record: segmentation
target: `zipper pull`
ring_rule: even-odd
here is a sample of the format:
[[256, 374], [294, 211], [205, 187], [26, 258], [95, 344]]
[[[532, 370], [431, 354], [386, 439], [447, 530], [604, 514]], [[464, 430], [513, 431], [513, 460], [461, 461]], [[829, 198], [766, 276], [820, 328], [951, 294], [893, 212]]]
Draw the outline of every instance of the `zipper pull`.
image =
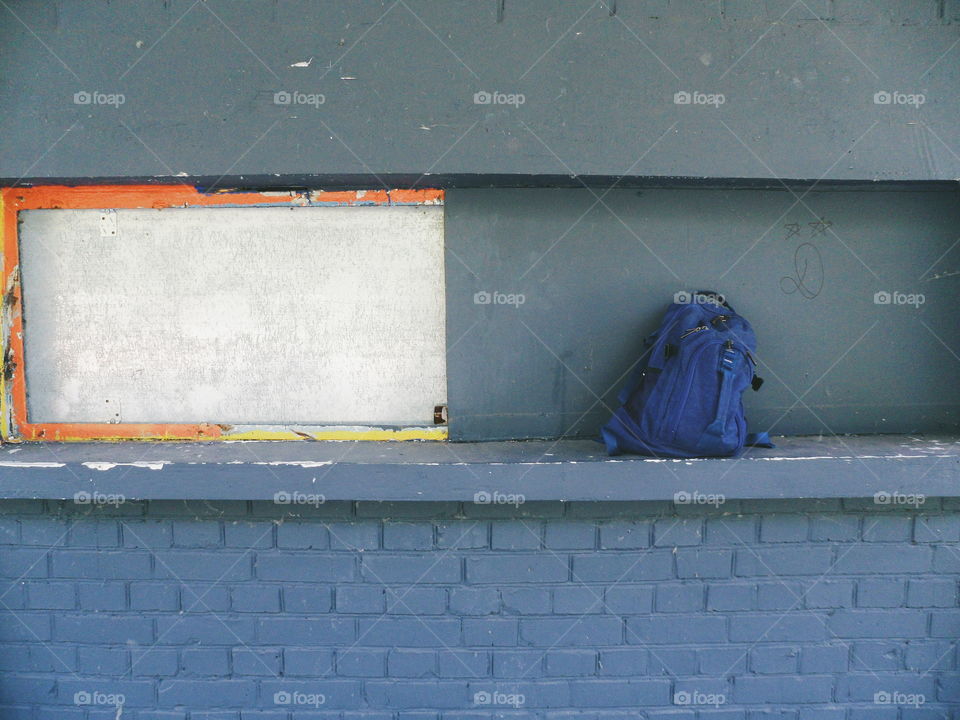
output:
[[682, 334], [680, 335], [680, 339], [684, 338], [691, 334], [703, 331], [709, 328], [705, 325], [701, 325], [687, 330]]

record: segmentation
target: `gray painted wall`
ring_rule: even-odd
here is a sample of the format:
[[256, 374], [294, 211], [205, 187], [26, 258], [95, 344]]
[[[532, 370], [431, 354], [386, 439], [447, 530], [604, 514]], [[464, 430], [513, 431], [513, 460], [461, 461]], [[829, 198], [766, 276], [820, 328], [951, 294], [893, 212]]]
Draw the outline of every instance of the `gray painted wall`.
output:
[[[242, 178], [317, 175], [334, 184], [344, 176], [431, 175], [434, 185], [461, 174], [594, 175], [880, 179], [954, 179], [960, 176], [960, 128], [955, 121], [960, 73], [960, 3], [956, 0], [716, 0], [505, 0], [498, 21], [498, 0], [361, 0], [340, 3], [300, 0], [248, 3], [143, 0], [127, 2], [22, 0], [0, 8], [0, 180], [180, 176], [237, 182]], [[724, 94], [722, 106], [674, 104], [677, 91]], [[878, 91], [925, 95], [922, 106], [873, 103]], [[524, 94], [523, 105], [474, 103], [478, 91]], [[274, 104], [278, 91], [324, 96], [324, 104]], [[73, 96], [79, 93], [123, 94], [124, 104], [78, 104]]]
[[[960, 263], [960, 208], [955, 190], [833, 190], [802, 191], [692, 189], [614, 190], [605, 196], [586, 190], [456, 190], [447, 195], [448, 368], [451, 434], [456, 440], [593, 434], [609, 416], [624, 375], [642, 352], [642, 339], [653, 330], [678, 289], [718, 289], [753, 324], [758, 336], [760, 371], [767, 381], [760, 391], [744, 396], [751, 428], [789, 434], [952, 432], [960, 421], [957, 351], [960, 341], [956, 310]], [[924, 295], [922, 304], [875, 304], [875, 292]], [[502, 293], [488, 304], [477, 304], [477, 292]], [[523, 296], [523, 304], [509, 304], [510, 295]]]

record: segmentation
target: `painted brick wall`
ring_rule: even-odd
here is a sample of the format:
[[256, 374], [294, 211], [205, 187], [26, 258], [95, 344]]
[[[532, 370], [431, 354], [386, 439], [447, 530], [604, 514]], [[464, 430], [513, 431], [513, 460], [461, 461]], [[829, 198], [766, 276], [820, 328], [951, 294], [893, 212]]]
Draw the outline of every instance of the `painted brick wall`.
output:
[[[149, 502], [93, 509], [71, 503], [7, 502], [0, 505], [0, 716], [5, 720], [116, 718], [143, 720], [393, 719], [568, 718], [883, 720], [960, 717], [960, 675], [957, 664], [960, 503], [929, 499], [917, 509], [888, 510], [865, 501], [727, 503], [720, 508], [620, 503], [496, 505], [332, 503], [295, 511], [268, 503]], [[108, 704], [118, 692], [126, 698], [122, 713]], [[876, 703], [885, 692], [901, 705]], [[76, 705], [86, 694], [101, 705]]]

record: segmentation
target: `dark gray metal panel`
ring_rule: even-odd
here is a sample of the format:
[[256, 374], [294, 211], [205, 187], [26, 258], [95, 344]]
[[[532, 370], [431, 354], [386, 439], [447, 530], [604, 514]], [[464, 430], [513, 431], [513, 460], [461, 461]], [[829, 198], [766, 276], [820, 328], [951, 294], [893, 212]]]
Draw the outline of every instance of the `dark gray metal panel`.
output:
[[[266, 176], [420, 174], [573, 174], [752, 178], [953, 179], [960, 177], [960, 128], [955, 121], [960, 52], [950, 49], [960, 32], [957, 2], [826, 0], [730, 0], [722, 1], [618, 0], [614, 14], [609, 1], [508, 0], [500, 23], [495, 0], [355, 0], [344, 3], [282, 0], [242, 3], [183, 0], [23, 0], [4, 5], [0, 31], [0, 179], [17, 179]], [[725, 95], [722, 106], [675, 105], [674, 94], [681, 91]], [[474, 94], [483, 91], [525, 95], [523, 105], [474, 103]], [[925, 96], [923, 105], [875, 104], [874, 94], [883, 91]], [[324, 95], [324, 104], [274, 104], [275, 92]], [[75, 93], [123, 94], [124, 104], [75, 104]]]
[[241, 451], [236, 444], [58, 444], [30, 445], [0, 454], [0, 498], [74, 498], [76, 493], [87, 493], [87, 503], [105, 504], [112, 494], [118, 500], [161, 499], [273, 500], [278, 492], [312, 496], [295, 505], [344, 500], [377, 501], [478, 501], [478, 493], [507, 495], [523, 495], [522, 501], [670, 501], [680, 492], [722, 495], [727, 499], [871, 497], [879, 493], [955, 498], [959, 492], [960, 451], [955, 437], [912, 438], [889, 436], [834, 439], [782, 438], [776, 450], [752, 450], [740, 460], [661, 460], [633, 457], [607, 458], [601, 445], [590, 441], [486, 443], [450, 445], [439, 443], [246, 443]]
[[[868, 191], [818, 188], [809, 193], [765, 190], [615, 190], [604, 196], [585, 190], [455, 190], [448, 192], [446, 210], [449, 399], [451, 438], [465, 440], [594, 435], [615, 406], [615, 394], [676, 290], [716, 289], [726, 294], [735, 308], [753, 323], [759, 339], [760, 371], [767, 381], [759, 393], [747, 393], [744, 400], [752, 428], [787, 434], [874, 432], [955, 432], [960, 425], [960, 331], [955, 315], [960, 281], [960, 207], [956, 191]], [[874, 304], [876, 292], [923, 294], [923, 305]], [[523, 304], [475, 303], [477, 292], [524, 295]]]

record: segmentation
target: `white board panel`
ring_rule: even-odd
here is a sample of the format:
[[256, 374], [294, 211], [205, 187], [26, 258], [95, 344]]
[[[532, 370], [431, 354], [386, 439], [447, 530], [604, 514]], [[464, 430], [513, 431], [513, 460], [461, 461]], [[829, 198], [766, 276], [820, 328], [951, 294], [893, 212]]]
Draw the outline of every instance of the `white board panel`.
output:
[[434, 406], [446, 402], [445, 326], [442, 206], [374, 206], [370, 207], [286, 207], [127, 209], [111, 211], [54, 209], [21, 211], [20, 237], [28, 414], [30, 422], [63, 422], [432, 425]]

